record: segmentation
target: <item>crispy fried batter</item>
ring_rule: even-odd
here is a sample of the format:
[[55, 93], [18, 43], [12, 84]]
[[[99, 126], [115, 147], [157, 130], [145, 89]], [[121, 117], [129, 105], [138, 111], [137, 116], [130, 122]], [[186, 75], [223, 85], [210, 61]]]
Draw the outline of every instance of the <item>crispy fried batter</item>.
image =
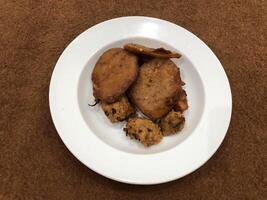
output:
[[126, 50], [136, 54], [140, 54], [149, 56], [159, 58], [179, 58], [182, 56], [179, 53], [170, 51], [163, 48], [157, 48], [157, 49], [146, 47], [142, 45], [131, 43], [124, 45], [124, 49], [126, 49]]
[[135, 80], [138, 74], [138, 65], [137, 60], [138, 62], [137, 56], [121, 48], [112, 48], [103, 53], [103, 54], [99, 59], [96, 64], [92, 74], [93, 87], [93, 91], [95, 98], [108, 103], [112, 103], [119, 99], [120, 97], [128, 88]]
[[184, 126], [185, 122], [185, 119], [182, 113], [180, 112], [176, 112], [172, 110], [172, 111], [167, 114], [160, 122], [160, 126], [164, 136], [168, 135], [172, 135], [182, 130]]
[[179, 94], [179, 98], [177, 103], [175, 104], [174, 109], [176, 111], [184, 112], [184, 111], [188, 109], [187, 96], [186, 92], [184, 91], [186, 90], [181, 90]]
[[175, 64], [169, 59], [153, 59], [145, 63], [140, 67], [139, 75], [137, 79], [132, 86], [129, 91], [129, 96], [131, 100], [145, 115], [154, 120], [161, 118], [169, 112], [174, 106], [178, 99], [179, 92], [181, 89], [181, 82], [180, 77], [179, 70]]
[[124, 130], [125, 131], [127, 136], [128, 136], [132, 139], [135, 139], [139, 141], [145, 146], [147, 147], [158, 143], [161, 141], [162, 137], [162, 133], [159, 126], [150, 120], [142, 118], [130, 118], [128, 121]]
[[135, 110], [131, 105], [128, 100], [128, 99], [125, 95], [121, 97], [117, 102], [109, 104], [104, 102], [101, 102], [101, 106], [105, 114], [109, 119], [112, 123], [122, 121], [128, 118], [129, 116], [134, 115], [135, 111]]

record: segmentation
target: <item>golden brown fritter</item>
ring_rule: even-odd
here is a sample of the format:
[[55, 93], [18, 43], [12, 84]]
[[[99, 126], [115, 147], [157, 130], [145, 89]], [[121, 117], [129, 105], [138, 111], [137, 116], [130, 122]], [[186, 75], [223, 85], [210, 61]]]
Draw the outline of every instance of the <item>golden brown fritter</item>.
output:
[[129, 116], [134, 115], [135, 111], [135, 110], [130, 104], [126, 96], [125, 95], [121, 97], [117, 102], [109, 104], [104, 102], [101, 102], [101, 106], [105, 114], [109, 119], [112, 123], [122, 121], [128, 118]]
[[127, 133], [125, 134], [131, 138], [131, 139], [135, 139], [139, 141], [145, 146], [147, 147], [158, 143], [162, 140], [162, 133], [159, 126], [150, 120], [142, 118], [130, 118], [128, 121], [124, 130]]
[[184, 91], [186, 90], [181, 90], [179, 96], [178, 102], [175, 104], [174, 109], [176, 111], [184, 112], [184, 111], [188, 109], [187, 96], [186, 92]]
[[169, 59], [153, 59], [143, 64], [140, 68], [139, 74], [137, 79], [131, 87], [128, 93], [131, 100], [144, 114], [153, 120], [159, 119], [166, 115], [174, 106], [178, 99], [179, 92], [181, 89], [181, 83], [179, 70], [175, 64]]
[[112, 48], [103, 53], [97, 62], [92, 73], [93, 89], [93, 93], [95, 98], [108, 103], [112, 103], [119, 99], [120, 97], [128, 88], [135, 80], [138, 74], [138, 61], [137, 56], [121, 48]]
[[182, 113], [180, 112], [176, 112], [172, 110], [172, 111], [167, 114], [162, 120], [161, 118], [160, 125], [161, 129], [164, 136], [168, 135], [172, 135], [182, 130], [184, 126], [185, 122], [185, 119]]
[[170, 51], [163, 48], [157, 48], [157, 49], [146, 47], [142, 45], [131, 43], [124, 45], [124, 49], [133, 53], [138, 54], [145, 55], [157, 58], [179, 58], [182, 56], [179, 53]]

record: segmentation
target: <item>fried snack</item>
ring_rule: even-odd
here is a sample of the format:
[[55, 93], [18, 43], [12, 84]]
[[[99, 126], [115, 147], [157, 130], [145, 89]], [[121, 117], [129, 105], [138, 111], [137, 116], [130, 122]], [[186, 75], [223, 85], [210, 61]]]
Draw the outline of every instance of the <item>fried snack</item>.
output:
[[185, 119], [182, 113], [180, 112], [176, 112], [172, 110], [172, 111], [167, 114], [162, 120], [161, 118], [160, 125], [161, 129], [164, 136], [171, 135], [172, 135], [182, 130], [184, 126], [185, 122]]
[[137, 54], [145, 55], [158, 58], [179, 58], [182, 56], [179, 53], [170, 51], [163, 48], [157, 48], [157, 49], [146, 47], [142, 45], [131, 43], [124, 45], [124, 49], [125, 49], [130, 52]]
[[181, 83], [179, 70], [175, 64], [169, 59], [153, 59], [143, 64], [140, 68], [139, 74], [137, 79], [131, 87], [128, 93], [131, 100], [146, 116], [153, 120], [159, 119], [166, 115], [173, 107], [177, 101], [179, 96], [179, 92], [181, 89]]
[[159, 143], [162, 139], [162, 133], [159, 126], [150, 120], [142, 118], [130, 118], [128, 121], [124, 130], [127, 133], [125, 134], [131, 138], [131, 139], [135, 139], [141, 142], [144, 146], [148, 147], [155, 144]]
[[130, 104], [127, 97], [125, 95], [121, 97], [117, 102], [109, 104], [104, 102], [101, 102], [101, 106], [105, 114], [112, 123], [116, 123], [117, 122], [122, 121], [135, 114], [135, 110]]
[[93, 93], [95, 98], [107, 103], [113, 103], [117, 101], [128, 88], [135, 80], [138, 74], [138, 60], [137, 56], [121, 48], [112, 48], [103, 53], [97, 62], [92, 73], [93, 89]]
[[186, 90], [181, 90], [181, 93], [180, 91], [178, 102], [175, 104], [174, 109], [176, 111], [184, 112], [184, 111], [188, 109], [187, 96], [186, 92], [184, 91]]

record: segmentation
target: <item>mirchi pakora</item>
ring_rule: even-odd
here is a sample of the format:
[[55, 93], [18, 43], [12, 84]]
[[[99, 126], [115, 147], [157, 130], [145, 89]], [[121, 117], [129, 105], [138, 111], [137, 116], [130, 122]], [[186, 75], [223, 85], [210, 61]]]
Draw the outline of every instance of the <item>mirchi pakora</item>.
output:
[[153, 59], [143, 64], [140, 68], [138, 77], [129, 90], [129, 96], [131, 100], [145, 115], [153, 120], [159, 119], [168, 113], [173, 107], [177, 101], [179, 96], [179, 92], [181, 89], [180, 75], [177, 66], [169, 59]]
[[92, 73], [93, 93], [95, 98], [107, 103], [113, 103], [117, 101], [125, 92], [134, 81], [137, 77], [138, 73], [138, 60], [137, 56], [121, 48], [112, 48], [103, 53], [100, 57], [96, 64]]

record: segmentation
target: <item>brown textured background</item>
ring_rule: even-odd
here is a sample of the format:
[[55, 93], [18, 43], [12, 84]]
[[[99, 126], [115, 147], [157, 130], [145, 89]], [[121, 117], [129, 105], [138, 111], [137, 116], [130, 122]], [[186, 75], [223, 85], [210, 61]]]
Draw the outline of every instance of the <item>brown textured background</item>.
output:
[[[149, 1], [116, 1], [48, 0], [0, 0], [0, 76], [1, 106], [0, 126], [0, 200], [15, 199], [151, 199], [255, 199], [260, 200], [267, 199], [267, 114], [266, 95], [267, 75], [266, 63], [267, 57], [267, 1], [262, 0], [230, 1], [177, 1], [173, 0]], [[105, 178], [88, 169], [72, 156], [59, 138], [51, 120], [48, 103], [48, 90], [50, 78], [55, 64], [59, 56], [67, 45], [80, 33], [95, 24], [108, 19], [127, 15], [141, 15], [161, 18], [179, 24], [199, 36], [216, 54], [222, 63], [228, 75], [231, 85], [233, 96], [233, 112], [231, 124], [227, 135], [221, 147], [209, 161], [197, 171], [179, 180], [164, 184], [153, 186], [136, 186], [119, 183]]]

